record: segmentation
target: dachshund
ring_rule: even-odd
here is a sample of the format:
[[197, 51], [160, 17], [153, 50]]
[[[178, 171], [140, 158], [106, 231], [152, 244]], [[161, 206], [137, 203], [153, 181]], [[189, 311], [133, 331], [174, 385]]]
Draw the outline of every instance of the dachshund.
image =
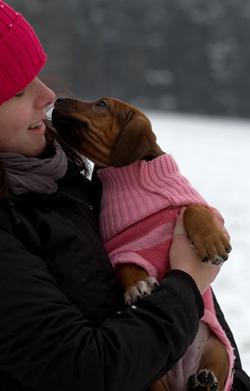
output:
[[[104, 97], [93, 102], [88, 102], [65, 98], [59, 98], [55, 103], [52, 115], [52, 124], [63, 140], [77, 151], [91, 160], [95, 165], [95, 169], [100, 176], [104, 175], [104, 183], [110, 188], [110, 182], [114, 181], [114, 186], [110, 191], [116, 192], [116, 188], [120, 189], [119, 199], [114, 202], [108, 202], [113, 196], [107, 196], [105, 207], [107, 218], [104, 223], [110, 227], [103, 234], [106, 241], [108, 252], [114, 255], [114, 263], [118, 276], [125, 291], [125, 300], [127, 304], [133, 304], [139, 298], [149, 294], [164, 276], [150, 275], [150, 270], [142, 263], [129, 260], [127, 248], [129, 243], [135, 243], [135, 231], [125, 225], [121, 218], [116, 216], [114, 220], [122, 220], [118, 228], [107, 222], [115, 211], [119, 212], [125, 203], [129, 205], [130, 210], [127, 214], [128, 224], [139, 230], [147, 230], [147, 237], [153, 236], [148, 240], [155, 243], [156, 235], [149, 230], [155, 223], [147, 213], [147, 202], [137, 205], [137, 188], [142, 192], [138, 183], [139, 177], [143, 178], [148, 172], [159, 177], [157, 169], [173, 166], [177, 171], [177, 188], [179, 184], [179, 173], [174, 161], [167, 161], [172, 158], [161, 150], [156, 140], [150, 121], [142, 111], [127, 103], [117, 99]], [[169, 194], [169, 188], [154, 183], [160, 194], [152, 204], [153, 215], [158, 219], [167, 219], [172, 212], [170, 224], [173, 228], [181, 206], [185, 206], [183, 220], [186, 232], [202, 261], [218, 264], [226, 260], [231, 249], [229, 236], [225, 234], [225, 230], [218, 222], [218, 215], [215, 209], [208, 206], [192, 187], [190, 191], [190, 205], [184, 200], [182, 205], [165, 205], [164, 193]], [[223, 391], [229, 371], [229, 359], [225, 346], [217, 336], [209, 330], [208, 342], [205, 347], [199, 366], [196, 371], [188, 376], [183, 387], [179, 388], [163, 378], [159, 380], [151, 386], [151, 391], [169, 391], [183, 389], [192, 390]], [[134, 172], [130, 198], [125, 196], [128, 180], [123, 176]], [[135, 214], [142, 209], [145, 214], [142, 221], [135, 221], [131, 209], [136, 209]], [[136, 255], [139, 260], [145, 256], [144, 252], [134, 248]], [[169, 251], [171, 241], [166, 244], [158, 244], [164, 251]], [[181, 186], [190, 186], [186, 179], [180, 175]], [[112, 235], [115, 232], [116, 237], [113, 241]], [[127, 245], [123, 245], [124, 235]], [[162, 211], [159, 205], [167, 212]], [[145, 186], [150, 188], [150, 183]], [[109, 183], [110, 174], [112, 178]]]

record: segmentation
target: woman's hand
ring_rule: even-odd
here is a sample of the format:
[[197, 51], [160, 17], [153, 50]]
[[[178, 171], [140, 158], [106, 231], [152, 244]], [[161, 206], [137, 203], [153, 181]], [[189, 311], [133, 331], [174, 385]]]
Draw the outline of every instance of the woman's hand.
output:
[[183, 271], [189, 274], [194, 280], [202, 295], [203, 294], [216, 277], [219, 271], [221, 266], [213, 265], [209, 263], [202, 263], [196, 252], [194, 247], [188, 238], [183, 224], [183, 215], [185, 208], [182, 208], [178, 217], [174, 231], [172, 245], [170, 251], [170, 265], [171, 269], [178, 269]]

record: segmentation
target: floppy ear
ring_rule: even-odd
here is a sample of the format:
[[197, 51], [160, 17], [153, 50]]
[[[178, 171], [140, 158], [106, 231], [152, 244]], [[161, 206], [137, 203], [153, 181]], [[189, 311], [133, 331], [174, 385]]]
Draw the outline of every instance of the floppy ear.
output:
[[136, 116], [125, 126], [118, 136], [112, 148], [110, 159], [111, 165], [115, 167], [120, 167], [125, 166], [137, 160], [141, 159], [146, 156], [154, 154], [157, 148], [156, 137], [152, 130], [150, 122], [142, 116]]

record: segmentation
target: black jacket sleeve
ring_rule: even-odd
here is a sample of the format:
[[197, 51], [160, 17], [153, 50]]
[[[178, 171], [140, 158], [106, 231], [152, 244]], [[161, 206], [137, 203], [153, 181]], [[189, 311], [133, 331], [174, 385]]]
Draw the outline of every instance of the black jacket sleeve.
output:
[[85, 390], [98, 391], [137, 391], [144, 390], [158, 377], [167, 371], [184, 353], [193, 340], [197, 331], [199, 320], [203, 314], [203, 304], [198, 290], [191, 277], [180, 271], [172, 271], [150, 297], [140, 301], [136, 307], [127, 309], [107, 320], [99, 327], [95, 328], [78, 309], [67, 298], [60, 290], [56, 282], [48, 272], [44, 261], [29, 253], [17, 239], [7, 232], [0, 230], [1, 247], [0, 265], [0, 370], [10, 376], [6, 381], [12, 377], [16, 383], [9, 390], [15, 390], [17, 382], [26, 389], [37, 391], [81, 391]]

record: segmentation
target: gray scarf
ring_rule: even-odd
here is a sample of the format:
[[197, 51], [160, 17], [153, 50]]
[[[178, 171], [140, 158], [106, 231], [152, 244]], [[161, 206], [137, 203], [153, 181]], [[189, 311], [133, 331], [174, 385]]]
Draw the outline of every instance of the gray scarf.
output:
[[0, 159], [3, 163], [7, 174], [9, 186], [12, 192], [16, 194], [20, 194], [28, 192], [43, 193], [51, 194], [57, 191], [57, 186], [56, 181], [64, 176], [68, 168], [68, 164], [66, 155], [57, 141], [54, 141], [55, 154], [49, 158], [41, 159], [37, 157], [27, 157], [17, 153], [4, 152], [0, 153]]

